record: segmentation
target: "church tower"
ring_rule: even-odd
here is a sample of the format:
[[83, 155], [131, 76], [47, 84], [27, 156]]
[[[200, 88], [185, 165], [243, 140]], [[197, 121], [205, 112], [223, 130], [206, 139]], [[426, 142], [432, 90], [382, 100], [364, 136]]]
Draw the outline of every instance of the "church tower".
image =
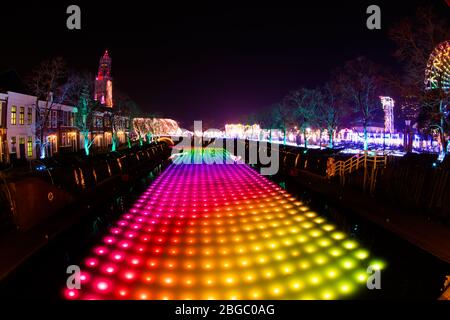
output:
[[104, 54], [100, 59], [98, 73], [96, 77], [95, 86], [95, 92], [94, 99], [107, 107], [113, 107], [112, 90], [111, 64], [111, 59], [108, 53], [107, 49]]

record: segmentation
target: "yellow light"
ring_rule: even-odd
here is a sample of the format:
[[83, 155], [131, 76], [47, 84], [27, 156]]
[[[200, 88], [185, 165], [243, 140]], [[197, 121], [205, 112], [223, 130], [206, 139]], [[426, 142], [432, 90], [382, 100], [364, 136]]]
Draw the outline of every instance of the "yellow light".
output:
[[347, 294], [353, 291], [353, 285], [349, 282], [341, 282], [339, 286], [339, 291], [344, 294]]
[[317, 216], [318, 215], [314, 212], [308, 212], [304, 215], [309, 218], [313, 218]]
[[313, 275], [309, 277], [309, 281], [312, 285], [316, 285], [320, 284], [322, 279], [321, 278], [319, 275], [315, 274], [316, 275]]
[[240, 261], [240, 265], [244, 266], [244, 267], [249, 265], [249, 261], [247, 259], [243, 259]]
[[280, 269], [283, 274], [290, 274], [296, 269], [290, 264], [285, 264], [287, 265], [283, 265]]
[[322, 255], [317, 255], [314, 259], [315, 262], [320, 265], [325, 264], [327, 261], [328, 263], [328, 258], [326, 256]]
[[369, 252], [368, 251], [363, 249], [359, 249], [355, 254], [356, 258], [362, 260], [368, 258], [369, 254]]
[[326, 220], [322, 218], [319, 217], [319, 218], [314, 219], [313, 221], [317, 224], [321, 224], [325, 222]]
[[284, 252], [280, 251], [279, 251], [275, 253], [274, 256], [275, 260], [280, 261], [280, 260], [284, 260], [286, 256], [286, 254]]
[[315, 238], [320, 236], [322, 235], [322, 231], [321, 231], [317, 229], [314, 229], [309, 232], [309, 233], [312, 237], [316, 237]]
[[274, 296], [280, 296], [283, 292], [283, 288], [282, 286], [278, 284], [279, 285], [273, 285], [270, 289], [271, 294]]
[[306, 260], [301, 260], [303, 261], [300, 261], [299, 265], [301, 269], [308, 269], [310, 266], [310, 262]]
[[232, 300], [239, 300], [240, 298], [240, 297], [239, 293], [235, 292], [231, 292], [227, 294], [227, 299]]
[[309, 293], [304, 293], [306, 294], [302, 294], [299, 298], [299, 299], [304, 300], [317, 300], [315, 296], [313, 294]]
[[301, 224], [302, 228], [307, 229], [312, 228], [314, 226], [313, 223], [309, 222], [305, 222]]
[[268, 260], [269, 259], [265, 256], [261, 255], [258, 257], [258, 263], [263, 264], [265, 264]]
[[172, 277], [168, 276], [169, 277], [164, 278], [164, 280], [163, 280], [165, 284], [169, 285], [173, 283], [174, 281]]
[[336, 240], [341, 240], [345, 238], [345, 234], [342, 232], [335, 232], [332, 234], [332, 238]]
[[324, 225], [322, 227], [324, 230], [329, 232], [330, 231], [334, 230], [335, 228], [335, 226], [328, 224]]
[[365, 283], [367, 281], [368, 275], [367, 273], [362, 271], [359, 271], [355, 273], [355, 278], [357, 282], [361, 283]]
[[203, 265], [203, 268], [208, 270], [213, 268], [213, 262], [208, 260], [209, 261], [204, 261], [202, 265]]
[[274, 277], [275, 275], [275, 274], [274, 270], [270, 268], [267, 268], [263, 270], [263, 274], [262, 274], [264, 278], [269, 279]]
[[231, 275], [227, 276], [225, 278], [225, 284], [230, 285], [234, 284], [236, 281], [236, 280], [235, 276]]
[[252, 282], [256, 280], [256, 274], [254, 272], [251, 272], [244, 274], [244, 278], [243, 276], [244, 281], [248, 282]]
[[332, 279], [337, 278], [335, 277], [339, 276], [339, 272], [338, 269], [334, 268], [329, 268], [326, 272], [327, 276]]
[[262, 250], [260, 249], [262, 249], [260, 245], [255, 245], [253, 248], [253, 250], [257, 252], [260, 251]]
[[335, 295], [333, 291], [329, 289], [328, 289], [321, 291], [321, 296], [323, 299], [328, 300], [335, 299]]
[[304, 283], [299, 279], [295, 279], [290, 282], [290, 288], [294, 291], [298, 291], [302, 289], [304, 287]]
[[325, 238], [320, 238], [322, 239], [319, 239], [317, 243], [322, 247], [326, 247], [331, 245], [332, 243], [329, 239]]
[[262, 291], [259, 289], [254, 289], [250, 290], [249, 294], [252, 299], [258, 299], [262, 298]]
[[337, 247], [334, 247], [329, 250], [330, 255], [334, 256], [332, 257], [337, 257], [342, 255], [343, 254], [343, 250], [342, 249]]
[[303, 235], [298, 235], [300, 236], [297, 236], [296, 240], [298, 241], [296, 242], [302, 243], [306, 242], [308, 239], [308, 237]]
[[214, 283], [214, 278], [212, 276], [209, 276], [205, 277], [203, 281], [204, 281], [204, 284], [208, 286], [212, 286]]
[[305, 251], [308, 253], [315, 253], [313, 252], [317, 251], [317, 247], [312, 244], [307, 245], [305, 247]]
[[341, 266], [345, 269], [350, 269], [354, 268], [356, 263], [355, 262], [354, 260], [349, 258], [346, 258], [341, 261]]
[[378, 260], [374, 260], [368, 265], [370, 266], [375, 270], [383, 270], [385, 267], [385, 263], [382, 261]]
[[346, 240], [343, 244], [344, 248], [348, 249], [349, 250], [353, 249], [357, 247], [357, 243], [355, 241], [351, 240]]

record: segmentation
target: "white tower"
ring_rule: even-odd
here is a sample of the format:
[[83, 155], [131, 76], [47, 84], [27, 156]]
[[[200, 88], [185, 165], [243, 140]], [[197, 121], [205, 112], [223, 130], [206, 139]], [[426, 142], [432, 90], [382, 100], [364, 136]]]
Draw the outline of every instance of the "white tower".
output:
[[391, 97], [385, 96], [380, 96], [381, 101], [383, 110], [384, 110], [385, 115], [384, 120], [384, 125], [385, 133], [394, 133], [395, 128], [394, 127], [394, 102], [395, 102]]

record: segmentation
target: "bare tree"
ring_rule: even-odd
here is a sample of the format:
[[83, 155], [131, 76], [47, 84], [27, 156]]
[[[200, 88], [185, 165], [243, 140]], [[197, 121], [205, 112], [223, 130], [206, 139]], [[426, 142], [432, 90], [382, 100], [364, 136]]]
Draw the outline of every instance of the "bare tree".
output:
[[75, 86], [77, 94], [74, 102], [76, 106], [75, 121], [75, 125], [79, 131], [81, 138], [82, 138], [84, 150], [86, 155], [89, 156], [91, 147], [95, 140], [95, 136], [93, 133], [95, 125], [95, 117], [103, 114], [100, 109], [100, 106], [98, 102], [93, 100], [92, 96], [93, 89], [92, 78], [90, 74], [85, 74], [83, 75], [77, 75], [76, 86]]
[[39, 147], [41, 158], [45, 158], [47, 155], [46, 149], [49, 142], [45, 140], [50, 129], [51, 117], [53, 111], [57, 109], [60, 105], [65, 103], [71, 100], [74, 93], [75, 85], [75, 78], [71, 75], [67, 75], [66, 63], [61, 57], [57, 57], [41, 62], [26, 79], [28, 85], [33, 94], [37, 97], [33, 106], [35, 110], [36, 118], [34, 128], [36, 139], [36, 143]]
[[293, 115], [296, 123], [302, 133], [304, 141], [304, 147], [307, 148], [308, 146], [308, 128], [317, 125], [317, 108], [319, 104], [319, 95], [316, 90], [312, 89], [301, 88], [301, 89], [290, 92], [284, 99], [284, 104], [288, 106], [294, 110]]
[[316, 115], [318, 118], [319, 124], [324, 127], [327, 131], [328, 135], [328, 147], [333, 149], [334, 145], [334, 136], [337, 129], [340, 125], [343, 117], [347, 114], [348, 110], [345, 108], [345, 104], [341, 103], [339, 100], [336, 83], [332, 82], [327, 82], [323, 87], [319, 89], [319, 93], [320, 97], [318, 103], [317, 113]]
[[262, 140], [264, 136], [263, 130], [268, 128], [269, 132], [269, 139], [270, 143], [272, 140], [272, 129], [276, 129], [276, 124], [273, 117], [273, 112], [272, 108], [275, 106], [270, 106], [272, 107], [267, 107], [257, 113], [254, 114], [254, 115], [247, 118], [249, 123], [256, 123], [260, 125], [261, 129], [260, 140]]
[[394, 54], [404, 65], [404, 73], [402, 77], [397, 77], [399, 87], [405, 96], [416, 95], [424, 90], [424, 79], [427, 62], [432, 51], [439, 43], [450, 38], [450, 27], [447, 21], [439, 17], [435, 8], [431, 6], [426, 7], [418, 7], [415, 18], [405, 18], [393, 27], [388, 33], [397, 46], [397, 48]]
[[395, 83], [404, 96], [416, 98], [420, 103], [418, 119], [419, 129], [424, 133], [434, 135], [436, 132], [439, 137], [441, 148], [441, 154], [444, 155], [449, 152], [450, 146], [446, 140], [446, 135], [449, 131], [448, 106], [448, 93], [438, 80], [432, 88], [428, 86], [426, 76], [427, 65], [431, 54], [436, 47], [444, 41], [450, 39], [450, 28], [448, 20], [441, 19], [435, 8], [431, 6], [418, 8], [415, 18], [406, 18], [390, 30], [390, 35], [398, 47], [394, 55], [404, 64], [404, 76], [396, 79]]
[[[137, 103], [133, 100], [126, 94], [116, 90], [114, 108], [118, 111], [112, 114], [112, 115], [119, 123], [121, 118], [123, 120], [127, 120], [121, 124], [125, 126], [123, 129], [126, 135], [126, 137], [128, 148], [131, 148], [131, 134], [133, 123], [133, 119], [141, 116], [141, 112], [139, 107]], [[113, 138], [115, 137], [117, 140], [117, 131], [120, 130], [118, 126], [117, 128], [113, 128]], [[119, 129], [115, 131], [115, 129]]]
[[444, 156], [450, 152], [450, 145], [446, 136], [450, 127], [450, 92], [441, 88], [437, 88], [435, 89], [426, 91], [421, 96], [421, 107], [419, 115], [419, 127], [424, 134], [429, 135], [437, 135], [439, 138], [441, 155]]
[[143, 140], [145, 136], [146, 136], [148, 131], [148, 127], [146, 123], [146, 119], [144, 118], [133, 118], [133, 127], [134, 131], [138, 138], [139, 144], [141, 147], [143, 144]]
[[345, 65], [343, 69], [338, 69], [336, 75], [343, 101], [343, 103], [348, 103], [362, 122], [364, 141], [364, 150], [368, 150], [368, 133], [367, 128], [376, 111], [381, 109], [380, 96], [380, 90], [383, 82], [383, 78], [381, 74], [381, 68], [365, 57], [359, 57], [355, 59], [348, 61]]
[[288, 126], [293, 123], [293, 110], [287, 105], [283, 103], [277, 103], [271, 107], [271, 113], [272, 123], [271, 127], [281, 129], [283, 132], [283, 144], [287, 144], [286, 143], [287, 134], [286, 136]]

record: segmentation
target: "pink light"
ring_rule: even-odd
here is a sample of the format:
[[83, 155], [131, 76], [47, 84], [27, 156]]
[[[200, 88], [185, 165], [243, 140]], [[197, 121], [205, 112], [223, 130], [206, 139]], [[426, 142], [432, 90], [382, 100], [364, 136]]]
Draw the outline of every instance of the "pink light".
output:
[[94, 267], [98, 265], [98, 259], [94, 258], [90, 258], [86, 260], [85, 263], [88, 267]]
[[84, 272], [81, 272], [80, 277], [80, 279], [81, 283], [85, 283], [89, 281], [90, 277], [88, 273]]
[[98, 247], [95, 249], [95, 253], [98, 255], [103, 255], [107, 253], [109, 251], [104, 247]]
[[117, 272], [118, 268], [116, 265], [110, 264], [108, 264], [103, 266], [102, 271], [106, 274], [113, 274]]
[[64, 296], [68, 299], [72, 300], [73, 299], [77, 299], [79, 296], [79, 291], [76, 289], [66, 289], [64, 292]]
[[95, 283], [95, 287], [97, 291], [97, 292], [102, 293], [106, 293], [110, 291], [112, 284], [111, 286], [111, 282], [105, 279], [101, 279], [103, 280], [99, 280]]

